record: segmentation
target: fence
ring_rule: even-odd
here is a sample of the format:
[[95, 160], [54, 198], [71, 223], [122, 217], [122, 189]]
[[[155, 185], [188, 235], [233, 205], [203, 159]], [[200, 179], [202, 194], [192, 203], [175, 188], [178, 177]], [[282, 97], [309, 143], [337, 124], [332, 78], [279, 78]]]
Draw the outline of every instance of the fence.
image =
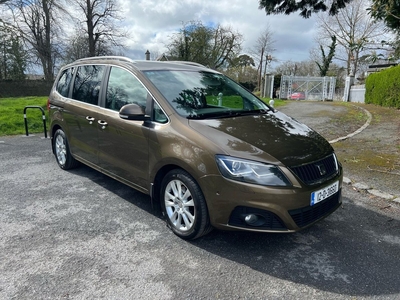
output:
[[336, 81], [336, 77], [314, 77], [286, 76], [282, 76], [280, 90], [280, 99], [290, 99], [291, 95], [297, 92], [304, 93], [305, 99], [310, 100], [333, 100], [334, 96]]
[[11, 97], [37, 96], [48, 96], [50, 92], [53, 82], [46, 81], [42, 80], [0, 80], [0, 98]]

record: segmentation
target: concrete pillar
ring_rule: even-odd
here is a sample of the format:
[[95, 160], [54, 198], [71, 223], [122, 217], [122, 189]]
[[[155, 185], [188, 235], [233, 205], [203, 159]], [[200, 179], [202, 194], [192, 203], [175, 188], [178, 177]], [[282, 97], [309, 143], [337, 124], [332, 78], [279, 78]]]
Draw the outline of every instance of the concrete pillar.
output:
[[351, 87], [354, 83], [354, 76], [347, 76], [346, 79], [345, 83], [345, 87], [343, 101], [345, 102], [349, 102], [351, 100], [350, 97], [350, 91]]

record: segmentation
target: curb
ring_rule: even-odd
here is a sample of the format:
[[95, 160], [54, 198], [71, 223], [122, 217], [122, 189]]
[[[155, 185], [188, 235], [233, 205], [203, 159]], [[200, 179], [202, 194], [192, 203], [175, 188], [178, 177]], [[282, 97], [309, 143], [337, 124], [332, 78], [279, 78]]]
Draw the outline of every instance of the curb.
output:
[[343, 183], [348, 185], [352, 185], [352, 187], [356, 190], [361, 190], [365, 191], [373, 196], [375, 196], [395, 203], [400, 204], [400, 196], [398, 196], [383, 192], [379, 190], [371, 188], [367, 184], [363, 183], [353, 183], [350, 178], [346, 177], [343, 177]]
[[[383, 192], [379, 190], [371, 188], [366, 184], [364, 183], [352, 183], [351, 179], [347, 177], [343, 177], [343, 183], [350, 185], [350, 184], [357, 190], [363, 190], [374, 196], [376, 196], [386, 200], [392, 201], [397, 203], [400, 204], [400, 196], [391, 195], [391, 194]], [[361, 109], [367, 114], [368, 118], [364, 125], [354, 132], [346, 136], [342, 137], [329, 141], [330, 144], [332, 144], [352, 137], [360, 133], [369, 126], [372, 120], [372, 116], [370, 112], [364, 108], [355, 105], [351, 105], [358, 108], [359, 109]]]
[[351, 105], [353, 106], [364, 111], [368, 117], [368, 118], [364, 125], [354, 132], [343, 137], [340, 137], [336, 139], [329, 141], [330, 144], [336, 143], [336, 142], [344, 140], [352, 137], [360, 133], [366, 128], [369, 126], [372, 120], [372, 116], [370, 112], [364, 108], [355, 105]]

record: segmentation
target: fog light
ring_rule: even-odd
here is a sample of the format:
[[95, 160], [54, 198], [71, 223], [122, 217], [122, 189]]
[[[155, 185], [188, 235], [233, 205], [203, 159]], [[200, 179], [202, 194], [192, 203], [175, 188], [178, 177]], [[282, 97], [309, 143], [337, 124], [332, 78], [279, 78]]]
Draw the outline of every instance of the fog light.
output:
[[257, 215], [253, 214], [248, 214], [250, 215], [246, 215], [244, 221], [245, 219], [245, 222], [249, 225], [255, 225], [253, 224], [257, 223], [258, 219], [259, 219]]

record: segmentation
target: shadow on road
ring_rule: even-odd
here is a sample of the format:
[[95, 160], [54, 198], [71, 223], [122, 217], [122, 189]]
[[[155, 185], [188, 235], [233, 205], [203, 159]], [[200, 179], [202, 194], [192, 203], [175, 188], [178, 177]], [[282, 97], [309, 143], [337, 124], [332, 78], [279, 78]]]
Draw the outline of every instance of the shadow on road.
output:
[[[158, 210], [154, 211], [148, 197], [86, 166], [67, 172], [59, 169], [46, 141], [18, 138], [7, 138], [2, 145], [2, 209], [3, 233], [8, 235], [2, 237], [3, 274], [16, 288], [3, 290], [3, 295], [31, 295], [32, 290], [42, 294], [47, 288], [48, 295], [59, 295], [60, 291], [79, 294], [88, 286], [92, 286], [96, 281], [74, 285], [77, 276], [74, 272], [82, 269], [80, 261], [91, 258], [93, 263], [84, 271], [96, 275], [105, 267], [117, 265], [115, 272], [101, 278], [110, 290], [113, 286], [115, 276], [130, 276], [143, 260], [133, 263], [128, 259], [143, 257], [151, 264], [160, 261], [161, 266], [146, 279], [172, 287], [177, 295], [183, 291], [187, 294], [195, 288], [184, 279], [198, 278], [199, 295], [215, 295], [221, 291], [220, 281], [233, 296], [243, 289], [243, 281], [249, 285], [260, 284], [258, 291], [268, 291], [268, 277], [279, 278], [273, 282], [274, 286], [287, 283], [287, 290], [304, 291], [318, 295], [320, 291], [347, 296], [364, 297], [380, 297], [400, 294], [400, 223], [398, 215], [394, 218], [356, 200], [360, 195], [345, 186], [344, 194], [344, 206], [324, 220], [304, 231], [294, 234], [271, 234], [213, 231], [208, 235], [192, 242], [182, 241], [166, 228]], [[54, 285], [42, 283], [50, 278], [59, 278]], [[133, 288], [139, 279], [129, 277]], [[95, 253], [85, 252], [87, 247], [92, 245]], [[58, 267], [58, 262], [63, 263], [69, 268]], [[210, 290], [209, 294], [202, 292], [206, 286]], [[127, 264], [127, 269], [120, 269]], [[27, 274], [26, 267], [31, 273]]]
[[378, 296], [390, 294], [398, 294], [400, 290], [399, 282], [400, 258], [400, 222], [347, 201], [343, 207], [326, 219], [310, 228], [296, 234], [268, 234], [233, 232], [227, 233], [215, 231], [202, 239], [192, 243], [196, 246], [225, 258], [250, 267], [255, 270], [275, 277], [313, 287], [319, 290], [355, 296]]
[[[189, 244], [215, 255], [249, 267], [259, 272], [278, 278], [329, 292], [353, 296], [380, 296], [400, 293], [400, 245], [400, 221], [358, 205], [345, 194], [343, 207], [321, 222], [301, 232], [293, 234], [274, 234], [239, 232], [225, 232], [216, 230], [205, 236]], [[89, 178], [95, 183], [103, 187], [150, 214], [150, 217], [162, 218], [161, 213], [152, 209], [149, 197], [134, 190], [87, 167], [82, 167], [78, 170], [71, 173]], [[182, 243], [188, 243], [178, 239]]]

